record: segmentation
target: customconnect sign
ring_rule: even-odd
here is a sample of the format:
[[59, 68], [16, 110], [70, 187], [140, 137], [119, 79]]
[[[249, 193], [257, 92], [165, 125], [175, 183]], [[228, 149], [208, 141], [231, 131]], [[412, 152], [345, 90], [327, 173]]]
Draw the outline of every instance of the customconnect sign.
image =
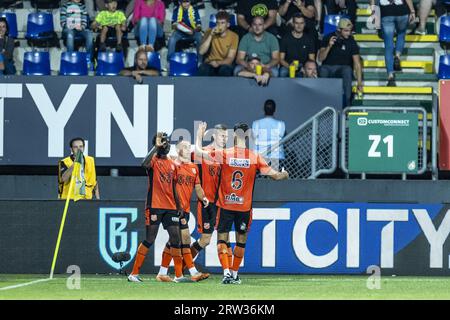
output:
[[[430, 275], [450, 275], [450, 212], [448, 206], [438, 205], [403, 204], [329, 203], [308, 203], [292, 202], [276, 208], [253, 208], [253, 220], [241, 272], [255, 273], [358, 274], [365, 273], [368, 267], [372, 265], [380, 266], [384, 273]], [[102, 258], [107, 262], [111, 249], [103, 250], [104, 244], [131, 248], [131, 255], [134, 256], [138, 240], [132, 236], [134, 230], [126, 227], [126, 218], [109, 224], [104, 222], [104, 217], [116, 218], [116, 214], [123, 214], [125, 210], [102, 208], [100, 212], [100, 245]], [[211, 243], [197, 259], [197, 264], [205, 266], [208, 270], [220, 272], [220, 265], [217, 255], [215, 232]], [[161, 253], [168, 238], [166, 233], [161, 228], [153, 249], [154, 260], [145, 262], [155, 267], [159, 266], [161, 259]], [[189, 222], [193, 238], [198, 238], [193, 215]], [[232, 243], [235, 238], [232, 231], [230, 239]], [[128, 241], [126, 245], [116, 241]]]
[[417, 114], [407, 113], [359, 112], [357, 113], [349, 113], [349, 127], [348, 168], [349, 172], [383, 172], [416, 173], [418, 170], [418, 118]]

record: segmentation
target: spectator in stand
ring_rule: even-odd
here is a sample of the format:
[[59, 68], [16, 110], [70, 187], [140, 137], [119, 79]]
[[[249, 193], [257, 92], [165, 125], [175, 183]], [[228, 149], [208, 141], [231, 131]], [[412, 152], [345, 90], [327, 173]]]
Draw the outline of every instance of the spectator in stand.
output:
[[[415, 10], [411, 0], [397, 0], [393, 1], [389, 0], [380, 0], [379, 4], [381, 13], [381, 25], [385, 49], [385, 61], [388, 77], [388, 81], [387, 86], [395, 86], [395, 80], [394, 71], [401, 71], [401, 65], [400, 58], [404, 48], [406, 32], [409, 24], [415, 20]], [[394, 36], [396, 35], [395, 52], [394, 49]], [[375, 0], [371, 0], [371, 6], [375, 5]]]
[[240, 70], [237, 74], [237, 76], [248, 78], [254, 78], [258, 85], [265, 86], [267, 85], [271, 76], [271, 71], [262, 67], [261, 60], [257, 55], [250, 55], [247, 60], [246, 66]]
[[234, 74], [236, 75], [243, 69], [248, 69], [246, 58], [256, 55], [260, 58], [263, 69], [276, 78], [278, 75], [278, 68], [280, 52], [277, 38], [272, 34], [264, 30], [264, 18], [260, 16], [253, 17], [251, 32], [247, 33], [240, 41], [236, 62], [237, 66], [235, 67]]
[[119, 72], [121, 76], [130, 76], [134, 78], [140, 85], [143, 81], [142, 76], [159, 76], [159, 71], [155, 69], [148, 66], [148, 59], [146, 50], [140, 49], [135, 53], [134, 65], [133, 67], [125, 68]]
[[318, 69], [316, 61], [312, 60], [307, 60], [309, 61], [306, 61], [301, 70], [304, 78], [318, 78]]
[[219, 11], [216, 15], [216, 26], [212, 29], [207, 30], [200, 46], [199, 52], [204, 58], [204, 63], [199, 68], [197, 76], [232, 76], [234, 68], [233, 64], [237, 53], [239, 39], [237, 34], [230, 30], [229, 15], [226, 11]]
[[321, 47], [318, 54], [318, 58], [322, 63], [320, 71], [320, 77], [329, 78], [343, 78], [343, 85], [345, 102], [345, 106], [350, 106], [351, 102], [353, 72], [356, 72], [357, 84], [357, 88], [360, 93], [363, 90], [361, 61], [359, 53], [359, 47], [355, 40], [351, 34], [353, 26], [350, 20], [342, 17], [339, 22], [337, 31], [324, 37]]
[[201, 22], [198, 10], [192, 6], [190, 0], [179, 0], [179, 5], [174, 9], [172, 17], [172, 26], [173, 32], [168, 42], [168, 58], [176, 51], [176, 45], [179, 40], [193, 40], [197, 47], [197, 53], [199, 53], [199, 48], [201, 43], [202, 37], [201, 33], [202, 29]]
[[246, 33], [251, 32], [252, 22], [254, 17], [259, 16], [264, 17], [264, 29], [274, 35], [277, 35], [278, 31], [277, 32], [276, 20], [278, 8], [277, 0], [240, 0], [237, 7], [237, 20], [239, 28], [238, 32], [241, 39]]
[[99, 51], [106, 51], [106, 44], [105, 44], [107, 36], [116, 36], [117, 42], [116, 51], [121, 52], [123, 49], [122, 44], [122, 40], [123, 32], [126, 31], [126, 19], [125, 14], [121, 11], [117, 9], [117, 0], [105, 0], [107, 10], [101, 11], [97, 16], [92, 26], [94, 30], [99, 29], [100, 31], [100, 40]]
[[419, 23], [415, 31], [415, 34], [421, 35], [425, 35], [427, 34], [426, 27], [427, 20], [433, 6], [434, 4], [435, 8], [436, 15], [438, 18], [447, 12], [446, 11], [445, 5], [443, 0], [420, 0], [419, 7]]
[[265, 101], [264, 106], [264, 118], [254, 121], [252, 125], [252, 136], [254, 140], [255, 153], [264, 154], [264, 157], [274, 170], [279, 170], [283, 166], [283, 162], [285, 158], [284, 148], [281, 146], [272, 151], [267, 152], [272, 147], [279, 143], [286, 133], [284, 121], [275, 119], [274, 114], [276, 110], [276, 104], [274, 100], [270, 99]]
[[85, 41], [86, 50], [88, 54], [91, 62], [93, 55], [93, 36], [91, 32], [88, 27], [88, 16], [85, 5], [83, 4], [81, 0], [71, 0], [63, 4], [60, 10], [60, 20], [61, 26], [63, 30], [63, 35], [66, 39], [67, 50], [70, 52], [74, 51], [75, 45], [75, 38], [77, 35], [81, 35]]
[[2, 17], [0, 20], [0, 68], [2, 74], [8, 75], [12, 75], [16, 74], [16, 69], [14, 65], [13, 54], [15, 48], [14, 39], [9, 36], [9, 28], [8, 23], [6, 19]]
[[[84, 0], [85, 7], [90, 20], [88, 21], [94, 21], [95, 17], [95, 13], [94, 0]], [[72, 0], [61, 0], [61, 4], [60, 2], [61, 7], [64, 7], [66, 4], [67, 3], [71, 1]]]
[[281, 41], [280, 52], [280, 77], [285, 77], [289, 76], [289, 67], [296, 62], [296, 76], [301, 75], [300, 71], [304, 63], [308, 60], [315, 60], [315, 46], [311, 37], [304, 33], [305, 25], [305, 19], [299, 12], [293, 16], [293, 30], [285, 35]]
[[[135, 0], [118, 0], [118, 2], [117, 9], [120, 10], [126, 14], [124, 15], [128, 18], [133, 12]], [[95, 0], [96, 6], [98, 11], [100, 11], [107, 10], [106, 3], [107, 5], [107, 0]]]
[[315, 27], [315, 9], [313, 0], [281, 0], [279, 10], [278, 12], [285, 22], [285, 24], [282, 24], [282, 34], [284, 35], [292, 30], [293, 24], [292, 18], [293, 20], [294, 15], [301, 14], [305, 19], [305, 32], [312, 37], [315, 43], [318, 41], [318, 33]]
[[331, 15], [342, 14], [346, 14], [349, 18], [353, 25], [355, 25], [356, 21], [356, 19], [357, 5], [355, 0], [324, 0], [324, 4], [327, 8], [327, 14], [333, 14]]
[[135, 27], [135, 32], [136, 38], [139, 38], [140, 42], [140, 48], [149, 51], [154, 51], [154, 45], [157, 38], [161, 38], [165, 35], [163, 29], [165, 17], [165, 4], [160, 0], [135, 0], [133, 16], [133, 23]]

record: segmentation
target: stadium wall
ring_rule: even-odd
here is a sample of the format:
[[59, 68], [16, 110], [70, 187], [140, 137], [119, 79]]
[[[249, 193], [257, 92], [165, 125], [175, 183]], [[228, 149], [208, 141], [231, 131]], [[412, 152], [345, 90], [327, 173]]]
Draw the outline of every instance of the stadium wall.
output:
[[[369, 266], [379, 266], [383, 275], [450, 276], [450, 239], [450, 206], [439, 204], [415, 204], [347, 202], [310, 202], [286, 201], [282, 199], [276, 202], [269, 199], [255, 201], [253, 219], [242, 272], [250, 273], [325, 274], [364, 274]], [[143, 201], [80, 201], [70, 205], [56, 270], [59, 273], [65, 273], [69, 265], [78, 265], [83, 273], [114, 273], [118, 265], [111, 260], [112, 252], [129, 251], [134, 258], [139, 241], [144, 237]], [[0, 273], [45, 273], [49, 271], [64, 204], [64, 201], [11, 201], [1, 200], [0, 205], [0, 225], [5, 226], [0, 233], [2, 256], [0, 260]], [[166, 233], [161, 231], [143, 269], [143, 273], [155, 273], [159, 264], [163, 247], [167, 239]], [[216, 246], [211, 244], [199, 257], [197, 263], [203, 271], [220, 272]], [[194, 212], [189, 223], [193, 238], [198, 238]], [[235, 241], [233, 232], [230, 241]]]
[[254, 80], [239, 78], [227, 78], [147, 77], [141, 85], [130, 77], [32, 77], [10, 76], [2, 78], [0, 85], [0, 165], [52, 165], [69, 153], [68, 143], [71, 138], [81, 136], [88, 141], [88, 154], [96, 157], [96, 164], [100, 166], [138, 166], [148, 152], [152, 137], [157, 130], [172, 133], [172, 138], [186, 133], [193, 137], [195, 121], [207, 121], [210, 125], [224, 123], [230, 126], [241, 120], [249, 123], [263, 116], [263, 104], [266, 99], [274, 99], [277, 103], [277, 118], [284, 120], [288, 133], [328, 105], [340, 111], [342, 104], [342, 79], [272, 79], [267, 87], [259, 87]]

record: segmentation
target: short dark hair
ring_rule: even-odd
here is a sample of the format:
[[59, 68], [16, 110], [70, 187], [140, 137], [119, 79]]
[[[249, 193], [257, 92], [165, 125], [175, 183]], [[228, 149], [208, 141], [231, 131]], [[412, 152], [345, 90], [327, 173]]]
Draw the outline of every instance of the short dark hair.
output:
[[228, 13], [228, 12], [221, 10], [222, 11], [218, 11], [218, 13], [216, 15], [216, 21], [221, 20], [227, 20], [225, 21], [229, 22], [230, 16]]
[[252, 25], [253, 23], [254, 22], [258, 19], [263, 19], [261, 20], [265, 21], [264, 17], [259, 15], [255, 15], [257, 16], [254, 16], [252, 20]]
[[265, 115], [272, 116], [275, 112], [276, 108], [276, 104], [274, 100], [270, 99], [269, 99], [265, 101], [264, 106], [264, 111]]
[[301, 18], [305, 20], [305, 16], [302, 14], [298, 12], [294, 14], [292, 18], [293, 20]]
[[245, 133], [248, 129], [249, 131], [249, 127], [248, 124], [240, 122], [234, 125], [234, 132], [239, 131], [237, 130], [241, 130]]
[[312, 63], [316, 65], [317, 68], [317, 62], [313, 60], [309, 59], [302, 65], [304, 66], [308, 63]]
[[85, 144], [85, 140], [83, 138], [79, 137], [74, 137], [76, 138], [71, 139], [69, 143], [70, 148], [72, 148], [73, 143], [76, 141], [82, 141], [83, 145], [84, 148]]

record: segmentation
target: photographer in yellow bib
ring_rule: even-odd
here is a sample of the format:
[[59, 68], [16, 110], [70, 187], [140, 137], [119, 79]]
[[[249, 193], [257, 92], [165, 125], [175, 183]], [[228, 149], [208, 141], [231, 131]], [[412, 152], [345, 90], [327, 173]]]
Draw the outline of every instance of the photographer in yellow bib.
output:
[[[72, 175], [75, 165], [76, 156], [79, 151], [82, 155], [80, 158], [80, 171], [73, 176], [76, 178], [75, 185], [75, 189], [80, 191], [76, 198], [87, 200], [92, 200], [94, 193], [96, 199], [100, 199], [99, 189], [96, 177], [95, 163], [94, 158], [83, 154], [85, 146], [85, 142], [83, 138], [78, 137], [72, 139], [69, 144], [71, 151], [71, 155], [63, 159], [58, 162], [58, 199], [67, 199]], [[73, 199], [74, 195], [72, 194], [70, 198]]]

